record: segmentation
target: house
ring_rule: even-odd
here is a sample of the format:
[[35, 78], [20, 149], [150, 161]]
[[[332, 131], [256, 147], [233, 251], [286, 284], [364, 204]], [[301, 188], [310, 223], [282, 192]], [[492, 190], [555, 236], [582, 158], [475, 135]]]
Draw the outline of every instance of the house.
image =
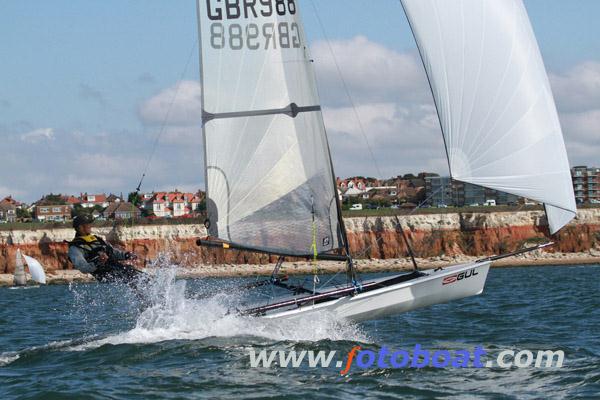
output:
[[13, 199], [12, 196], [8, 196], [0, 201], [0, 223], [7, 223], [16, 222], [17, 218], [17, 209], [24, 208], [24, 205], [20, 202]]
[[16, 213], [17, 208], [15, 205], [8, 202], [0, 202], [0, 223], [11, 223], [16, 222], [17, 216], [17, 211]]
[[351, 177], [343, 180], [337, 177], [336, 182], [338, 187], [343, 193], [350, 189], [355, 189], [361, 191], [366, 191], [367, 188], [380, 186], [380, 180], [373, 178], [355, 177]]
[[33, 211], [35, 219], [42, 222], [53, 221], [59, 222], [63, 222], [71, 219], [71, 214], [72, 210], [70, 205], [62, 204], [41, 204], [35, 205]]
[[155, 192], [150, 198], [144, 202], [144, 208], [152, 212], [156, 217], [178, 217], [195, 213], [199, 211], [199, 206], [203, 199], [203, 192], [193, 193], [185, 193], [177, 191], [173, 192]]
[[141, 218], [141, 210], [133, 204], [128, 202], [120, 201], [111, 203], [102, 213], [102, 217], [106, 219], [126, 219]]
[[73, 209], [75, 205], [81, 204], [81, 200], [78, 198], [74, 196], [70, 195], [64, 195], [66, 196], [62, 196], [64, 203], [68, 205]]
[[600, 168], [596, 167], [576, 166], [571, 169], [571, 173], [575, 197], [578, 204], [589, 203], [596, 204], [600, 204]]
[[56, 221], [63, 222], [71, 219], [72, 211], [74, 203], [68, 201], [75, 199], [73, 196], [69, 196], [58, 194], [51, 194], [46, 195], [32, 205], [29, 210], [33, 215], [36, 220], [44, 222], [45, 221]]
[[110, 195], [106, 197], [106, 202], [109, 203], [109, 204], [123, 201], [123, 200], [122, 196], [118, 196], [111, 193]]
[[85, 193], [81, 193], [79, 198], [81, 202], [81, 206], [85, 208], [91, 208], [97, 206], [104, 208], [108, 207], [109, 203], [105, 194], [89, 194]]
[[449, 177], [429, 176], [426, 179], [426, 198], [429, 205], [436, 207], [454, 206], [458, 207], [471, 206], [480, 206], [484, 204], [507, 205], [516, 205], [519, 201], [519, 197], [514, 195], [472, 184], [453, 180]]
[[26, 208], [24, 207], [26, 206], [22, 203], [14, 199], [13, 199], [11, 195], [7, 196], [4, 199], [0, 200], [0, 204], [9, 204], [14, 206], [18, 209]]

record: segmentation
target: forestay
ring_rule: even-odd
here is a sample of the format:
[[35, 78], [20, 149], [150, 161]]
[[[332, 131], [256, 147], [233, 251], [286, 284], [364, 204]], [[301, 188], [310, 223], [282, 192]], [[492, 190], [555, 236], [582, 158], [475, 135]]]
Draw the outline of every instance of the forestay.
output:
[[[198, 0], [198, 13], [201, 49], [201, 74], [209, 233], [215, 237], [247, 247], [294, 255], [312, 255], [314, 242], [319, 253], [342, 247], [342, 240], [332, 166], [310, 56], [295, 0], [260, 1], [256, 2]], [[317, 233], [313, 238], [313, 213]]]
[[537, 43], [522, 0], [401, 0], [410, 23], [429, 79], [443, 133], [451, 174], [454, 179], [494, 189], [539, 201], [545, 204], [551, 233], [555, 233], [575, 216], [576, 209], [568, 161], [561, 129], [548, 79]]

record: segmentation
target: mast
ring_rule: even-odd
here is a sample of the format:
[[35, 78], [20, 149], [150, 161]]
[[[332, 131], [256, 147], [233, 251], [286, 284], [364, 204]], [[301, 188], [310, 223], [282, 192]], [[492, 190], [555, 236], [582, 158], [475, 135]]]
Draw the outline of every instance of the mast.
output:
[[[196, 0], [197, 23], [198, 45], [199, 67], [199, 78], [201, 93], [201, 105], [204, 110], [204, 81], [203, 71], [202, 42], [201, 17], [200, 2], [201, 0]], [[205, 194], [206, 211], [208, 214], [209, 199], [208, 176], [207, 154], [206, 135], [204, 129], [204, 121], [201, 119], [201, 133], [203, 141], [204, 163], [204, 172]]]
[[339, 198], [338, 191], [336, 176], [334, 170], [331, 154], [328, 137], [326, 134], [325, 137], [327, 144], [327, 152], [329, 156], [332, 174], [332, 179], [333, 185], [335, 189], [335, 200], [337, 215], [339, 226], [341, 238], [344, 248], [347, 259], [347, 274], [348, 280], [354, 284], [356, 280], [356, 273], [354, 268], [353, 259], [350, 250], [349, 242], [347, 237], [347, 233], [343, 219], [342, 210]]

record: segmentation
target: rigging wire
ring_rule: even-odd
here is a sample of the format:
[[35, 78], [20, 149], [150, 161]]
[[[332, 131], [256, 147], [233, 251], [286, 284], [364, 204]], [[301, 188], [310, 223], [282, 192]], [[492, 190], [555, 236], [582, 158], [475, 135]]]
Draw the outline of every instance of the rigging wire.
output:
[[198, 39], [196, 39], [193, 44], [188, 56], [185, 66], [180, 76], [176, 86], [175, 92], [168, 106], [167, 111], [162, 122], [158, 133], [155, 138], [151, 151], [145, 166], [142, 172], [140, 180], [135, 191], [137, 195], [140, 192], [142, 184], [155, 153], [160, 139], [164, 132], [167, 123], [170, 117], [171, 112], [174, 104], [179, 92], [183, 79], [187, 72], [189, 65], [198, 45]]
[[[366, 135], [364, 127], [353, 98], [351, 94], [346, 80], [342, 72], [334, 51], [316, 6], [313, 0], [309, 0], [312, 6], [326, 43], [335, 65], [338, 74], [342, 83], [343, 88], [350, 104], [358, 124], [360, 133], [362, 135], [372, 161], [379, 177], [383, 178], [383, 174], [380, 168], [367, 135]], [[438, 190], [412, 210], [408, 215], [412, 214], [424, 204], [428, 200], [440, 190]], [[372, 248], [373, 244], [371, 244], [360, 253], [357, 255], [363, 256]], [[381, 237], [376, 239], [374, 244], [378, 244], [382, 239]], [[363, 224], [367, 222], [369, 216], [366, 216]], [[399, 219], [396, 227], [400, 226]], [[408, 242], [407, 245], [409, 247]]]
[[365, 142], [378, 175], [383, 176], [378, 164], [367, 136], [361, 119], [358, 112], [354, 101], [349, 89], [349, 87], [343, 75], [329, 38], [319, 14], [318, 10], [313, 0], [310, 0], [312, 6], [318, 22], [332, 57], [344, 89], [346, 95], [349, 101], [359, 127], [362, 136]]

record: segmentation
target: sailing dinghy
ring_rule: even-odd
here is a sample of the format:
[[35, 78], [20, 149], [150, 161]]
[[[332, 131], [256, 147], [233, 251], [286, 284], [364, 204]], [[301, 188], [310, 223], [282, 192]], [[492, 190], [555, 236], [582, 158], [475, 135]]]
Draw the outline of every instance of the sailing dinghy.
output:
[[[198, 240], [199, 245], [279, 255], [279, 261], [270, 279], [249, 286], [268, 285], [289, 290], [293, 296], [242, 310], [241, 314], [273, 318], [290, 318], [325, 311], [341, 318], [357, 321], [382, 317], [482, 293], [490, 265], [496, 259], [512, 255], [495, 256], [475, 262], [363, 281], [355, 272], [339, 203], [332, 164], [312, 64], [296, 1], [226, 2], [198, 0], [202, 102], [202, 127], [204, 142], [208, 217], [205, 223], [210, 237]], [[402, 4], [410, 22], [428, 76], [439, 117], [452, 178], [544, 202], [551, 234], [569, 222], [576, 213], [565, 147], [546, 72], [522, 0], [489, 1], [469, 0], [402, 0]], [[285, 257], [346, 261], [346, 284], [320, 288], [317, 276], [309, 287], [291, 284], [278, 273]], [[527, 252], [547, 245], [540, 245], [513, 253]]]
[[29, 269], [32, 280], [41, 284], [46, 284], [46, 276], [43, 268], [39, 261], [32, 257], [25, 255], [18, 248], [17, 250], [15, 260], [14, 283], [14, 288], [26, 288], [37, 287], [35, 286], [27, 286], [27, 280], [25, 272], [25, 264]]

